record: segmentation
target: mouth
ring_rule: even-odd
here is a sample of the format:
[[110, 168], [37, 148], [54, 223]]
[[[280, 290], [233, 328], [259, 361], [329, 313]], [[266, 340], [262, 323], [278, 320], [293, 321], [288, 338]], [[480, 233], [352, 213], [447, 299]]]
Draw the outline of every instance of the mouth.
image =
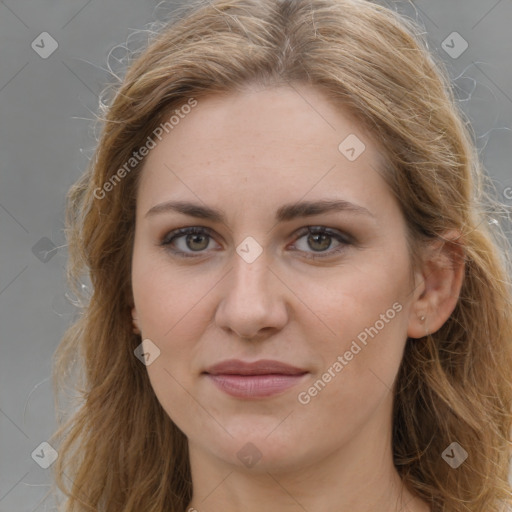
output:
[[219, 389], [229, 395], [239, 398], [264, 398], [280, 394], [298, 384], [309, 371], [277, 361], [269, 360], [262, 360], [249, 363], [238, 360], [228, 360], [209, 367], [203, 374]]

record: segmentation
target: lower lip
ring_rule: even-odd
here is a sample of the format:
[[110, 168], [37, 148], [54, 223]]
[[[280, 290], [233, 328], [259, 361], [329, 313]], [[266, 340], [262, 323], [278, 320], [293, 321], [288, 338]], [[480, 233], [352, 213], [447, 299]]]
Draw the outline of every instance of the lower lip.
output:
[[237, 398], [262, 398], [272, 396], [280, 393], [294, 386], [301, 381], [306, 374], [294, 375], [273, 374], [263, 375], [246, 375], [248, 376], [226, 374], [216, 375], [207, 374], [207, 377], [220, 389], [226, 393]]

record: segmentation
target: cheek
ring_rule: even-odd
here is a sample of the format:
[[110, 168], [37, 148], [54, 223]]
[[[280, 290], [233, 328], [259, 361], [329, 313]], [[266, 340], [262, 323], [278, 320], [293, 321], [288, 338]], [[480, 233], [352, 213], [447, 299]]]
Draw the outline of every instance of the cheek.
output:
[[[313, 426], [317, 424], [319, 430], [326, 421], [343, 426], [334, 436], [340, 439], [352, 436], [365, 424], [390, 394], [401, 362], [406, 338], [406, 307], [403, 303], [403, 286], [387, 274], [377, 272], [375, 275], [367, 274], [364, 280], [354, 274], [334, 280], [317, 303], [319, 315], [334, 333], [330, 332], [324, 336], [316, 336], [316, 346], [311, 348], [322, 357], [318, 372], [305, 386], [299, 389], [296, 397], [301, 415]], [[318, 322], [311, 321], [310, 339], [314, 339], [313, 323], [318, 328]]]
[[198, 348], [197, 344], [208, 324], [208, 315], [204, 312], [205, 293], [214, 285], [212, 277], [205, 274], [204, 279], [192, 277], [192, 270], [171, 268], [168, 262], [147, 253], [134, 253], [132, 269], [132, 282], [134, 301], [143, 338], [151, 340], [159, 349], [159, 355], [147, 369], [155, 391], [161, 400], [165, 400], [165, 396], [181, 394], [178, 383], [187, 388], [192, 375], [191, 363]]
[[[313, 274], [301, 277], [300, 281], [290, 274], [287, 279], [291, 282], [300, 283], [300, 288], [294, 284], [294, 289], [297, 293], [316, 315], [323, 323], [322, 332], [330, 338], [337, 338], [345, 340], [354, 338], [361, 332], [378, 322], [378, 328], [382, 328], [381, 315], [385, 315], [385, 323], [387, 332], [389, 325], [398, 323], [402, 328], [402, 323], [394, 321], [401, 316], [396, 314], [396, 309], [405, 309], [405, 304], [409, 290], [408, 259], [398, 252], [390, 256], [382, 257], [369, 254], [352, 258], [350, 262], [345, 263], [323, 274]], [[401, 308], [397, 306], [393, 309], [394, 303], [399, 303]], [[315, 316], [310, 314], [308, 318]]]
[[[310, 280], [302, 280], [303, 285], [300, 292], [301, 296], [311, 298], [312, 309], [318, 317], [309, 314], [310, 319], [304, 325], [310, 330], [309, 338], [316, 336], [316, 344], [312, 349], [321, 355], [322, 366], [320, 374], [331, 368], [331, 372], [338, 376], [333, 380], [353, 391], [356, 397], [361, 395], [356, 388], [369, 385], [368, 391], [376, 385], [382, 387], [382, 383], [391, 386], [400, 364], [406, 339], [409, 284], [408, 259], [405, 254], [397, 253], [391, 257], [376, 258], [371, 261], [362, 259], [356, 264], [339, 268], [339, 271], [323, 282], [319, 292], [318, 282]], [[338, 356], [342, 357], [342, 371], [339, 365], [333, 366], [338, 361]], [[320, 325], [318, 318], [323, 321]]]
[[171, 269], [168, 263], [159, 261], [154, 255], [150, 256], [142, 253], [134, 253], [132, 269], [132, 281], [134, 300], [142, 333], [144, 339], [149, 338], [160, 350], [159, 356], [146, 368], [155, 395], [165, 411], [178, 427], [186, 432], [190, 427], [190, 417], [199, 427], [212, 430], [211, 419], [190, 393], [194, 384], [194, 369], [192, 363], [199, 348], [198, 344], [208, 324], [208, 317], [204, 310], [206, 292], [217, 282], [205, 273], [204, 279], [193, 278], [192, 270], [188, 272], [175, 268]]
[[175, 265], [171, 266], [164, 253], [160, 254], [151, 253], [142, 249], [139, 251], [135, 250], [132, 265], [132, 284], [135, 305], [143, 334], [147, 337], [164, 341], [170, 338], [177, 339], [182, 339], [184, 334], [194, 331], [198, 326], [197, 311], [201, 309], [201, 302], [205, 294], [215, 283], [216, 279], [211, 272], [196, 270], [200, 267], [179, 267]]

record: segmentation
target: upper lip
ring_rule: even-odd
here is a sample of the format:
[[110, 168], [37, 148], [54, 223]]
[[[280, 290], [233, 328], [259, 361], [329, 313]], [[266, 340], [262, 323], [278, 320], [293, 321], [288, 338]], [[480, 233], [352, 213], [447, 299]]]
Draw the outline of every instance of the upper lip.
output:
[[271, 374], [294, 375], [299, 375], [307, 373], [307, 370], [301, 369], [285, 363], [274, 360], [260, 360], [252, 362], [246, 362], [239, 360], [231, 359], [233, 360], [226, 360], [209, 367], [205, 371], [205, 373], [216, 375], [222, 374], [239, 375], [262, 375]]

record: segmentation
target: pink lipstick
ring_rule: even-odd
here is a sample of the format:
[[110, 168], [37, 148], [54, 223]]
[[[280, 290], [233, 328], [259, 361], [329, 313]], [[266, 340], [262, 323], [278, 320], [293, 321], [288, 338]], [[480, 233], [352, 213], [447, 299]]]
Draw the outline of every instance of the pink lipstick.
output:
[[238, 360], [227, 360], [207, 368], [204, 373], [219, 389], [232, 396], [239, 398], [265, 398], [281, 393], [297, 384], [308, 371], [275, 360], [261, 360], [250, 363]]

